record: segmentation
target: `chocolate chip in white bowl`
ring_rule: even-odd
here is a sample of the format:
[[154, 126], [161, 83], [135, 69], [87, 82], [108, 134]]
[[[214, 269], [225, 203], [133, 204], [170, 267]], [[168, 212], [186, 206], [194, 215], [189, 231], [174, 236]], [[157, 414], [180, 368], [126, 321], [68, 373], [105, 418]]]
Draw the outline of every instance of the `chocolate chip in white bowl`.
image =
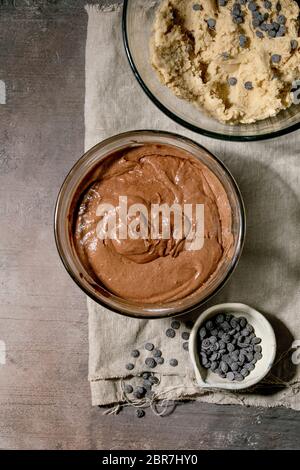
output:
[[[200, 315], [191, 333], [189, 352], [195, 369], [197, 382], [201, 386], [233, 389], [237, 390], [249, 387], [256, 383], [265, 376], [273, 362], [276, 349], [276, 342], [273, 330], [267, 319], [256, 310], [242, 304], [224, 304], [220, 306], [212, 307]], [[227, 377], [228, 372], [234, 372], [235, 376], [230, 381]], [[218, 329], [217, 342], [214, 344], [216, 329]], [[200, 332], [206, 330], [206, 335], [201, 337]], [[255, 346], [260, 346], [259, 352], [254, 350]], [[227, 365], [220, 366], [221, 361]], [[211, 332], [214, 331], [213, 339]], [[255, 357], [256, 352], [260, 353]]]

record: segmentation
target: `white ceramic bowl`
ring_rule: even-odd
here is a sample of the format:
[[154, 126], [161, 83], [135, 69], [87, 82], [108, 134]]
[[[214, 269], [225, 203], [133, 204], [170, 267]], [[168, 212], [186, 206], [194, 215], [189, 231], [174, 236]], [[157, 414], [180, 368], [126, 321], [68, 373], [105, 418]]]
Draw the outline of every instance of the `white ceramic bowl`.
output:
[[[217, 305], [208, 309], [201, 314], [195, 324], [190, 335], [189, 346], [190, 355], [195, 372], [197, 382], [200, 387], [205, 388], [236, 390], [240, 390], [248, 388], [260, 382], [267, 374], [273, 365], [276, 353], [276, 340], [273, 328], [267, 319], [259, 312], [247, 305], [238, 303], [228, 303]], [[262, 340], [261, 344], [262, 348], [262, 359], [257, 362], [253, 371], [241, 382], [233, 382], [225, 378], [223, 379], [217, 374], [201, 366], [198, 351], [198, 331], [208, 319], [221, 313], [229, 313], [236, 317], [244, 316], [249, 323], [254, 327], [256, 336], [260, 337]]]

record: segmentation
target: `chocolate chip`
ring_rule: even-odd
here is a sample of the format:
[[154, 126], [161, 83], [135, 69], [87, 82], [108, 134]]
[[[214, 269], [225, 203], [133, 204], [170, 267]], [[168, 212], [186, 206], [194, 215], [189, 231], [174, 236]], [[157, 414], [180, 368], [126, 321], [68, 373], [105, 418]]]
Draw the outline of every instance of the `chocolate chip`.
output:
[[237, 372], [237, 373], [234, 374], [235, 380], [238, 381], [243, 381], [244, 379], [243, 375]]
[[188, 342], [184, 342], [183, 345], [183, 349], [187, 351], [188, 351], [189, 347], [189, 343]]
[[157, 357], [156, 360], [157, 364], [162, 365], [164, 362], [164, 358], [162, 357]]
[[146, 390], [147, 391], [151, 390], [152, 386], [151, 382], [148, 380], [144, 380], [143, 382], [143, 386]]
[[215, 29], [216, 24], [216, 20], [212, 18], [209, 18], [207, 21], [207, 22], [209, 29]]
[[237, 79], [234, 77], [230, 77], [228, 80], [229, 85], [231, 86], [235, 86], [237, 83]]
[[216, 323], [219, 324], [223, 323], [224, 319], [224, 315], [222, 314], [218, 314], [220, 315], [217, 315], [216, 319]]
[[202, 11], [203, 9], [203, 7], [198, 3], [195, 4], [194, 3], [192, 7], [194, 11]]
[[251, 344], [255, 345], [260, 344], [262, 340], [260, 339], [262, 338], [254, 337], [253, 339], [252, 337]]
[[190, 333], [188, 332], [183, 332], [181, 336], [183, 340], [187, 341], [188, 339], [189, 341]]
[[242, 328], [245, 328], [246, 324], [247, 326], [247, 322], [246, 318], [242, 317], [239, 317], [238, 319], [239, 323]]
[[153, 357], [157, 358], [162, 356], [162, 351], [158, 349], [154, 349], [153, 353]]
[[298, 41], [296, 40], [291, 40], [291, 44], [290, 42], [291, 48], [292, 50], [296, 50], [298, 46]]
[[129, 394], [133, 392], [133, 388], [130, 384], [126, 384], [124, 388], [125, 392], [125, 393]]
[[204, 337], [205, 337], [207, 333], [205, 328], [203, 326], [199, 331], [199, 335], [202, 340]]
[[146, 380], [151, 376], [151, 373], [149, 372], [143, 372], [142, 374], [142, 378]]
[[208, 340], [207, 338], [203, 340], [202, 343], [202, 349], [206, 349], [205, 350], [210, 348], [211, 344], [209, 338]]
[[176, 320], [173, 320], [171, 323], [171, 327], [176, 330], [177, 329], [181, 328], [180, 327], [180, 322]]
[[142, 409], [138, 408], [136, 411], [136, 416], [139, 418], [141, 418], [145, 416], [145, 411]]
[[250, 90], [252, 90], [253, 89], [253, 85], [251, 81], [246, 81], [244, 85], [245, 89]]
[[136, 387], [135, 392], [137, 394], [141, 395], [141, 396], [145, 395], [146, 391], [147, 390], [143, 387], [141, 386], [137, 386], [139, 387]]
[[146, 343], [145, 345], [145, 349], [148, 351], [152, 351], [154, 349], [154, 345], [151, 343]]
[[130, 371], [134, 369], [134, 364], [130, 363], [129, 363], [127, 364], [126, 365], [126, 369]]
[[153, 368], [155, 368], [157, 364], [154, 358], [152, 358], [148, 357], [147, 359], [146, 357], [145, 363], [148, 367]]
[[245, 47], [247, 43], [247, 39], [245, 35], [240, 35], [239, 38], [239, 45], [243, 48]]
[[159, 382], [159, 380], [156, 376], [152, 375], [151, 375], [148, 380], [149, 380], [149, 382], [153, 385], [158, 384]]
[[138, 350], [134, 350], [131, 352], [131, 356], [134, 358], [136, 358], [140, 356], [140, 352]]
[[175, 330], [171, 328], [170, 328], [166, 330], [166, 336], [170, 338], [174, 338], [176, 334]]
[[256, 360], [260, 360], [262, 358], [262, 354], [258, 352], [257, 351], [254, 355], [254, 357]]
[[178, 363], [177, 359], [170, 359], [169, 363], [172, 367], [176, 367], [178, 364]]
[[214, 326], [212, 321], [210, 319], [208, 322], [207, 320], [206, 327], [208, 330], [212, 330]]
[[281, 60], [281, 55], [277, 54], [273, 54], [271, 57], [272, 62], [275, 63], [279, 63]]
[[244, 378], [248, 376], [249, 374], [249, 370], [248, 370], [244, 368], [242, 368], [240, 372], [241, 374]]
[[233, 372], [229, 372], [226, 374], [226, 378], [231, 381], [233, 381], [235, 377]]
[[222, 361], [220, 364], [220, 367], [223, 373], [227, 373], [228, 371], [228, 364]]

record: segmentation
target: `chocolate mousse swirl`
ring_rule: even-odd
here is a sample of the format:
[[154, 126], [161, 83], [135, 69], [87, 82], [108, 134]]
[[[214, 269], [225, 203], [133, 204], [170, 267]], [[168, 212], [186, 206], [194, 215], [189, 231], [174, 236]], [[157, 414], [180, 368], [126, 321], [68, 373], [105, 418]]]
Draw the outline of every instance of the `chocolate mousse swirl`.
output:
[[[108, 156], [95, 170], [92, 184], [83, 196], [76, 217], [74, 239], [76, 248], [82, 263], [93, 275], [94, 279], [112, 293], [124, 299], [140, 303], [161, 304], [184, 298], [203, 288], [217, 273], [232, 246], [232, 212], [226, 192], [219, 180], [208, 168], [191, 155], [175, 147], [164, 145], [149, 144], [126, 149], [120, 153]], [[186, 204], [204, 205], [204, 246], [198, 250], [190, 251], [184, 233], [180, 236], [174, 236], [175, 219], [177, 215], [171, 214], [169, 236], [165, 239], [153, 236], [151, 210], [154, 204], [161, 206], [165, 204], [169, 207], [182, 207]], [[149, 218], [141, 211], [129, 213], [122, 219], [120, 198], [126, 198], [128, 209], [134, 205], [134, 209], [145, 208]], [[101, 229], [109, 226], [109, 220], [116, 216], [117, 224], [113, 237], [101, 238]], [[125, 222], [139, 231], [144, 230], [147, 235], [142, 238], [132, 238], [130, 231], [126, 239], [127, 230]], [[163, 219], [159, 218], [158, 227], [162, 229]]]

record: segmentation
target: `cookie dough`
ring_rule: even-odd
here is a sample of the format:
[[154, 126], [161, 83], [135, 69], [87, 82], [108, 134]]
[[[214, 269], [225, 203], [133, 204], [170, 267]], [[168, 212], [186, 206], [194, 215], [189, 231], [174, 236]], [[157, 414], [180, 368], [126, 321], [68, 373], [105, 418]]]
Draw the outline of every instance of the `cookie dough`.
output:
[[241, 123], [248, 124], [274, 116], [282, 110], [288, 108], [292, 103], [291, 91], [293, 82], [300, 79], [300, 53], [298, 45], [299, 19], [299, 7], [296, 1], [290, 0], [255, 1], [241, 0], [163, 0], [156, 15], [151, 43], [151, 61], [163, 84], [167, 85], [177, 96], [190, 102], [204, 110], [219, 121], [234, 124]]

